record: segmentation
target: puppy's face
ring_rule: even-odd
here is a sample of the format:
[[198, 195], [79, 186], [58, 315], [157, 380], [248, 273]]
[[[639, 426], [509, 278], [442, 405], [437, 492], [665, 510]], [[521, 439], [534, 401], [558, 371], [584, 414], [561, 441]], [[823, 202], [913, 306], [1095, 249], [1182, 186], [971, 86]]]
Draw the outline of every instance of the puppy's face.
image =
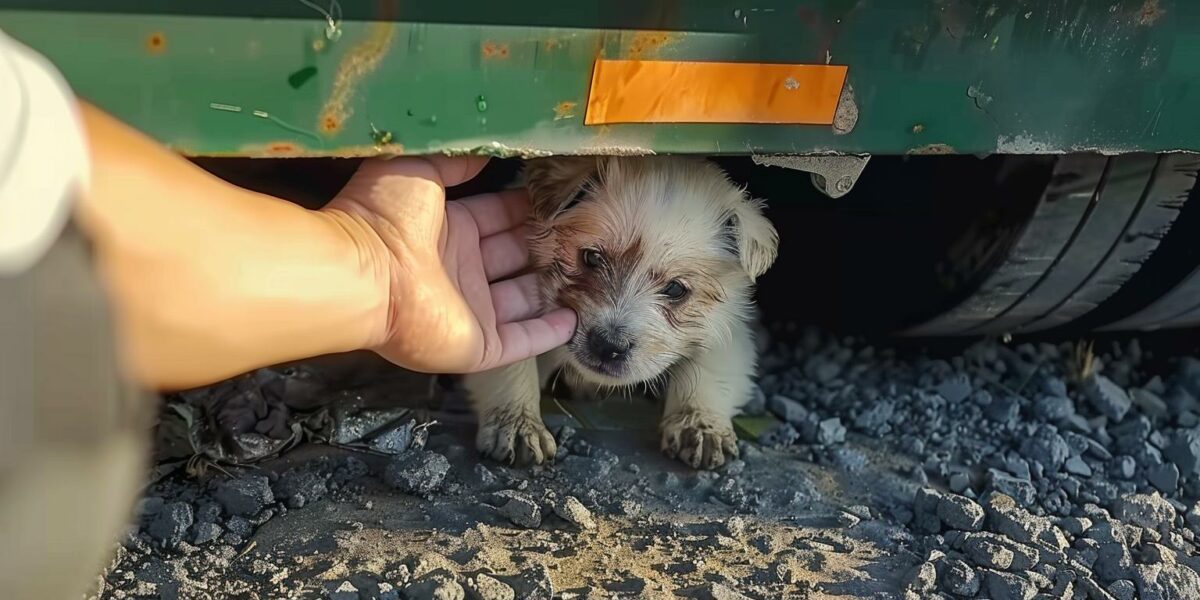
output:
[[557, 158], [529, 161], [525, 177], [533, 199], [530, 240], [534, 264], [542, 270], [542, 293], [546, 303], [574, 308], [579, 318], [576, 333], [568, 345], [569, 365], [583, 378], [602, 385], [625, 385], [654, 380], [680, 360], [728, 337], [735, 324], [746, 319], [753, 281], [775, 260], [778, 234], [761, 213], [760, 203], [747, 198], [714, 164], [698, 159], [665, 157]]

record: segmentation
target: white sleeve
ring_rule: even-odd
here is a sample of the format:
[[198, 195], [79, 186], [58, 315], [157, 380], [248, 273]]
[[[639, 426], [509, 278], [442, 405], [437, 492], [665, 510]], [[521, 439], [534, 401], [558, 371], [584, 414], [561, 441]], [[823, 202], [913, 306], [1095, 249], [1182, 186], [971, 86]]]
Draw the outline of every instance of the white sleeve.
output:
[[20, 273], [34, 264], [58, 237], [71, 213], [71, 203], [88, 186], [88, 157], [83, 128], [71, 90], [52, 64], [34, 51], [10, 38], [0, 31], [0, 277]]

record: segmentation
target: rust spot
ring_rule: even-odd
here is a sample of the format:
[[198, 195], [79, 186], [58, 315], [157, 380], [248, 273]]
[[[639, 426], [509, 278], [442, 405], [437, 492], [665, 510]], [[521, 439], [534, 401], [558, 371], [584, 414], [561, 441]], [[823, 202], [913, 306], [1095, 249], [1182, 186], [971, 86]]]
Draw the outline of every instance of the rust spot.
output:
[[333, 157], [341, 158], [383, 156], [398, 156], [404, 154], [404, 147], [399, 144], [343, 146], [331, 149], [310, 149], [287, 141], [278, 141], [264, 144], [254, 144], [243, 146], [234, 151], [226, 152], [211, 152], [200, 154], [185, 154], [189, 156], [227, 157], [320, 157], [324, 158]]
[[394, 36], [395, 25], [390, 22], [377, 22], [372, 24], [366, 39], [349, 50], [340, 63], [333, 81], [333, 89], [319, 115], [317, 129], [326, 134], [338, 133], [353, 113], [352, 103], [357, 85], [367, 75], [375, 70], [386, 54]]
[[481, 46], [481, 54], [484, 59], [507, 59], [510, 54], [509, 46], [505, 43], [498, 43], [489, 40], [484, 42]]
[[667, 32], [657, 31], [638, 31], [633, 36], [629, 44], [627, 55], [629, 58], [636, 59], [657, 54], [662, 48], [671, 44], [678, 40], [678, 35]]
[[160, 54], [165, 52], [167, 45], [166, 36], [161, 32], [153, 32], [146, 38], [145, 43], [146, 50], [152, 54]]
[[1141, 26], [1150, 26], [1156, 23], [1166, 12], [1160, 5], [1158, 0], [1145, 0], [1141, 8], [1138, 12], [1136, 18], [1137, 24]]
[[552, 38], [544, 41], [543, 44], [543, 49], [547, 51], [552, 51], [563, 47], [562, 42], [557, 39]]
[[575, 110], [578, 105], [578, 102], [568, 101], [564, 101], [557, 104], [554, 109], [555, 115], [554, 120], [567, 119], [576, 117]]
[[956, 150], [952, 146], [942, 143], [936, 143], [910, 149], [906, 153], [910, 155], [939, 155], [956, 154]]
[[322, 118], [320, 128], [323, 133], [330, 134], [336, 133], [341, 130], [341, 121], [333, 115], [326, 115]]
[[268, 144], [266, 149], [268, 154], [279, 155], [291, 155], [301, 152], [301, 148], [294, 144], [289, 142], [273, 142]]

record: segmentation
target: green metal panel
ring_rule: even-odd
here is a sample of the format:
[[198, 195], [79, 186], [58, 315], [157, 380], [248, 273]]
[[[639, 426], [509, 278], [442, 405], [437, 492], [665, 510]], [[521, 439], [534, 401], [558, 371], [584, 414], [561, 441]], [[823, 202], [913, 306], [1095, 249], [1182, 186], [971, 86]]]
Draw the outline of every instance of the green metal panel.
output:
[[[1183, 0], [765, 0], [751, 4], [699, 0], [666, 2], [528, 2], [393, 0], [341, 3], [344, 16], [336, 41], [327, 38], [324, 17], [299, 0], [175, 2], [76, 0], [0, 0], [0, 28], [44, 53], [59, 66], [79, 94], [188, 155], [365, 155], [381, 153], [475, 152], [524, 155], [552, 153], [986, 153], [1200, 150], [1200, 9], [1200, 2]], [[827, 126], [703, 124], [585, 126], [582, 121], [593, 62], [597, 57], [846, 64], [859, 118], [844, 136]]]

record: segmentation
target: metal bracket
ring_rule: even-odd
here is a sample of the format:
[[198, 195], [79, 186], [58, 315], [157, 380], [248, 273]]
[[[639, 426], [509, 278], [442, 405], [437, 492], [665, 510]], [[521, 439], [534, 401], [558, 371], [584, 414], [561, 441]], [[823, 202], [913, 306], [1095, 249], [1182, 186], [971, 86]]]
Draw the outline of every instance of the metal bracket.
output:
[[767, 166], [774, 166], [809, 172], [814, 186], [830, 198], [839, 198], [851, 191], [872, 155], [864, 154], [862, 155], [752, 155], [752, 159], [755, 164]]

